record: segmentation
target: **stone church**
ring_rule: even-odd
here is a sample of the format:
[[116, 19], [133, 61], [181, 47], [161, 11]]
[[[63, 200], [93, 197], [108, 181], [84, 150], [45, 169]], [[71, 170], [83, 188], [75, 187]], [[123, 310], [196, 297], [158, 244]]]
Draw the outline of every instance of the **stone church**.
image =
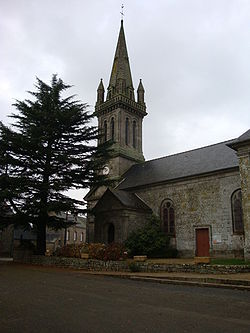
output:
[[180, 255], [188, 257], [196, 256], [226, 256], [230, 257], [243, 256], [250, 260], [250, 129], [238, 138], [208, 146], [148, 161], [144, 160], [142, 149], [142, 128], [143, 118], [147, 115], [144, 97], [144, 89], [141, 79], [135, 96], [122, 20], [109, 83], [106, 95], [102, 79], [98, 87], [95, 114], [98, 119], [98, 125], [103, 134], [103, 140], [113, 140], [114, 156], [103, 169], [103, 173], [114, 180], [115, 185], [111, 188], [92, 188], [85, 198], [91, 211], [88, 216], [87, 226], [89, 242], [123, 242], [128, 236], [130, 232], [142, 226], [152, 214], [159, 216], [163, 230], [171, 239], [172, 246], [176, 247]]

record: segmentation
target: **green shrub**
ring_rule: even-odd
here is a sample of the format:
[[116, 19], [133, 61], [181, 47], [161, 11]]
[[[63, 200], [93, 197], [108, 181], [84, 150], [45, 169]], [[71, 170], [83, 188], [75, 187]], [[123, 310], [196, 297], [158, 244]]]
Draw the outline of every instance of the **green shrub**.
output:
[[131, 256], [138, 255], [146, 255], [152, 258], [156, 258], [177, 257], [177, 250], [170, 247], [170, 239], [161, 229], [160, 225], [160, 221], [157, 217], [153, 216], [151, 218], [145, 226], [131, 233], [124, 245], [129, 249], [129, 253]]
[[133, 272], [140, 272], [141, 270], [140, 266], [136, 263], [134, 262], [130, 262], [128, 266], [130, 271]]

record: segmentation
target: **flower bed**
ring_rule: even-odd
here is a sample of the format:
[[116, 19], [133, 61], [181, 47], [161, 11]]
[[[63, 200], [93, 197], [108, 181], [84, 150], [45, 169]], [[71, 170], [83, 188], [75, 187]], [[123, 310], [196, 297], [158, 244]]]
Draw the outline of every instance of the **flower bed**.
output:
[[118, 243], [105, 244], [97, 243], [92, 243], [88, 244], [69, 244], [57, 250], [54, 254], [56, 256], [76, 258], [80, 258], [83, 257], [83, 254], [88, 254], [89, 259], [93, 259], [107, 261], [113, 260], [113, 261], [126, 259], [127, 253], [123, 245]]

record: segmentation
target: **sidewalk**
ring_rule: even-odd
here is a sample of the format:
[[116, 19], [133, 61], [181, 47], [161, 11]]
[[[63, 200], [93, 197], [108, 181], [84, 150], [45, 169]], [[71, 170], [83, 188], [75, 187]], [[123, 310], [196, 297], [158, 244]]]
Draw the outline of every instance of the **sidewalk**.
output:
[[166, 272], [162, 273], [154, 273], [138, 272], [134, 273], [130, 272], [126, 272], [90, 271], [81, 271], [83, 274], [98, 275], [114, 277], [119, 278], [123, 278], [140, 281], [148, 282], [152, 282], [165, 284], [186, 285], [198, 286], [209, 287], [222, 288], [244, 290], [250, 291], [250, 273], [223, 274], [210, 274], [188, 273], [176, 273], [172, 272], [170, 273]]

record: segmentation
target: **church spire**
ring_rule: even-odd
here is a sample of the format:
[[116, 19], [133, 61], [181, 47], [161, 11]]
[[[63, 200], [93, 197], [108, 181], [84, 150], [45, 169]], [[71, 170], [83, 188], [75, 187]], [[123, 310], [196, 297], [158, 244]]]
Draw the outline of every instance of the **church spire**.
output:
[[97, 90], [97, 105], [102, 104], [104, 101], [104, 96], [105, 90], [103, 85], [102, 78], [101, 80]]
[[121, 20], [120, 30], [112, 67], [106, 100], [104, 100], [104, 88], [102, 79], [97, 90], [97, 101], [95, 107], [95, 114], [98, 118], [98, 128], [101, 133], [105, 133], [99, 142], [109, 141], [112, 142], [112, 157], [109, 162], [110, 172], [109, 177], [114, 178], [119, 177], [132, 165], [144, 161], [142, 146], [142, 126], [143, 118], [147, 115], [146, 110], [146, 105], [144, 101], [144, 88], [140, 80], [137, 92], [137, 100], [135, 100], [135, 96], [129, 62], [123, 25], [123, 20]]
[[137, 91], [137, 102], [140, 104], [145, 105], [144, 98], [144, 94], [145, 92], [142, 82], [141, 78], [139, 84]]
[[108, 100], [117, 95], [123, 94], [131, 100], [135, 101], [134, 95], [134, 91], [132, 79], [129, 62], [129, 61], [123, 25], [123, 20], [121, 20], [121, 25], [117, 45], [115, 54], [109, 83], [108, 90], [107, 100]]

